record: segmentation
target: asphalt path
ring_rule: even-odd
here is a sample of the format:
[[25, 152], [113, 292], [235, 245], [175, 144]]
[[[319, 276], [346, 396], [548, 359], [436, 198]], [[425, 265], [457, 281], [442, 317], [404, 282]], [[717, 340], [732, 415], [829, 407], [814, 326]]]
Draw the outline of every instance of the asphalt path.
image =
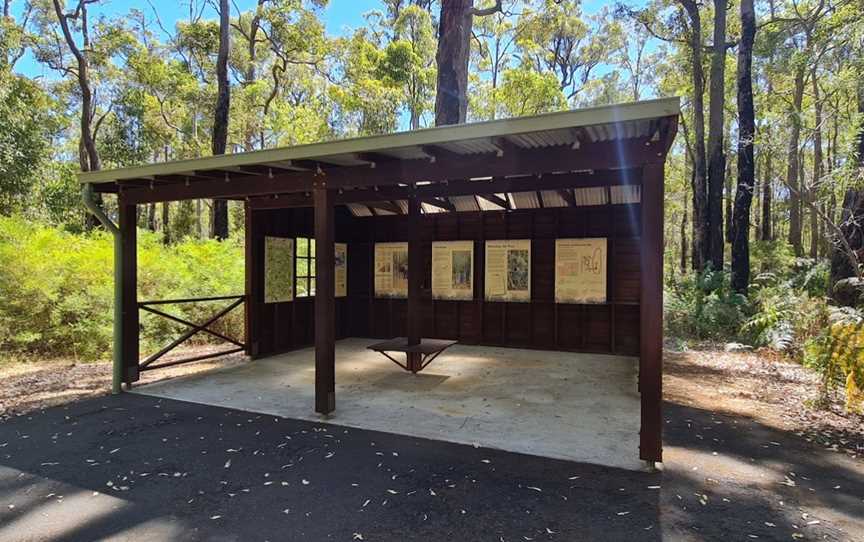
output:
[[634, 472], [318, 423], [309, 422], [131, 394], [75, 402], [0, 423], [0, 540], [251, 540], [424, 541], [639, 540], [855, 540], [864, 537], [864, 479], [859, 462], [815, 448], [799, 438], [746, 420], [671, 404], [665, 405], [667, 463], [661, 473]]

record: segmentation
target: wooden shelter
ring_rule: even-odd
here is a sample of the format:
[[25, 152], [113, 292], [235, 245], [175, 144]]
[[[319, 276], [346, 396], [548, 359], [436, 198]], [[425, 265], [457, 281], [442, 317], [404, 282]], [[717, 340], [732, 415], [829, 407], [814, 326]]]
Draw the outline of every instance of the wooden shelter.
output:
[[[349, 336], [388, 339], [405, 336], [406, 368], [419, 370], [422, 338], [476, 344], [638, 356], [641, 405], [640, 458], [650, 462], [661, 461], [662, 293], [664, 161], [676, 133], [680, 102], [672, 98], [283, 148], [81, 174], [87, 197], [94, 192], [118, 194], [117, 252], [120, 274], [115, 341], [115, 377], [128, 385], [139, 379], [139, 372], [177, 362], [158, 363], [161, 355], [195, 333], [210, 333], [233, 344], [227, 351], [243, 350], [254, 359], [309, 345], [315, 345], [315, 410], [326, 415], [335, 409], [335, 340]], [[246, 281], [243, 295], [197, 300], [138, 301], [136, 291], [136, 205], [199, 198], [236, 199], [245, 203]], [[604, 298], [575, 303], [556, 295], [558, 241], [565, 239], [604, 239]], [[524, 303], [494, 300], [485, 295], [487, 241], [530, 240], [530, 294]], [[459, 279], [471, 283], [471, 295], [458, 299], [433, 298], [433, 246], [440, 241], [463, 241], [474, 247], [470, 275]], [[407, 291], [404, 298], [376, 295], [376, 243], [407, 243]], [[139, 357], [139, 309], [188, 325], [190, 330], [171, 345], [142, 361]], [[282, 299], [266, 290], [279, 244], [268, 239], [291, 239], [290, 289]], [[186, 322], [159, 309], [159, 304], [196, 301], [229, 303], [205, 323]], [[213, 322], [245, 302], [245, 337], [240, 341], [210, 329]], [[347, 253], [347, 272], [337, 277], [336, 251], [341, 244]]]

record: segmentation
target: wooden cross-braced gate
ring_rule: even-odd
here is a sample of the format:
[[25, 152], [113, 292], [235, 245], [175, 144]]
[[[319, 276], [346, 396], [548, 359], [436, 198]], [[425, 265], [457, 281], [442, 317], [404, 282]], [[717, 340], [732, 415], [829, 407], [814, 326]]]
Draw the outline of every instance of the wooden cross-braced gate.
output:
[[[221, 296], [151, 301], [143, 301], [138, 303], [138, 308], [154, 315], [188, 327], [185, 332], [156, 352], [139, 362], [139, 371], [153, 370], [228, 355], [245, 351], [246, 346], [243, 342], [211, 328], [211, 326], [245, 303], [246, 295], [234, 295], [232, 296]], [[234, 345], [228, 349], [155, 363], [167, 354], [195, 336], [202, 332]], [[197, 324], [155, 308], [155, 306], [173, 305], [217, 301], [232, 301], [227, 306], [221, 309], [201, 323]]]

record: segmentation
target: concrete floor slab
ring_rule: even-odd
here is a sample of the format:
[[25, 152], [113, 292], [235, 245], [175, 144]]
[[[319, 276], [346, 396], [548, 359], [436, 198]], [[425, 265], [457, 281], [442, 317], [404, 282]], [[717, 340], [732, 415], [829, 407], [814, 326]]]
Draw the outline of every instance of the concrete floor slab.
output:
[[138, 387], [137, 393], [293, 418], [318, 421], [535, 455], [633, 469], [642, 468], [638, 456], [640, 404], [636, 386], [638, 359], [629, 357], [459, 345], [449, 348], [422, 373], [412, 376], [379, 354], [365, 348], [375, 340], [349, 338], [336, 343], [336, 411], [325, 420], [314, 412], [314, 349], [308, 348], [230, 368]]

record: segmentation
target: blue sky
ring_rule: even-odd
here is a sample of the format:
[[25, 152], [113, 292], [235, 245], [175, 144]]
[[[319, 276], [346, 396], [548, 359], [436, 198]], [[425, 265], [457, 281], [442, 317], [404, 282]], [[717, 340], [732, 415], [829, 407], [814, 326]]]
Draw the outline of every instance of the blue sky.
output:
[[[381, 0], [330, 0], [322, 15], [328, 34], [334, 36], [346, 33], [346, 29], [354, 29], [365, 25], [364, 14], [375, 9], [384, 10]], [[105, 0], [97, 7], [91, 7], [91, 12], [110, 16], [127, 13], [134, 8], [144, 11], [148, 18], [152, 17], [152, 10], [146, 1], [139, 0]], [[171, 28], [177, 20], [188, 18], [188, 0], [151, 0], [152, 4], [158, 10], [160, 18], [165, 26]], [[23, 57], [16, 67], [17, 72], [30, 76], [41, 76], [53, 79], [59, 75], [36, 63], [30, 55]], [[594, 13], [604, 5], [603, 0], [584, 0], [583, 5], [583, 12], [587, 14]], [[256, 0], [235, 0], [234, 5], [245, 11], [255, 6]], [[21, 9], [23, 1], [13, 1], [13, 8]], [[71, 0], [67, 0], [67, 4], [71, 4]], [[211, 10], [210, 16], [215, 17]]]
[[[375, 9], [384, 9], [380, 0], [331, 0], [323, 13], [322, 18], [330, 35], [334, 36], [344, 33], [346, 28], [357, 28], [365, 24], [363, 14]], [[91, 7], [91, 12], [108, 16], [124, 14], [133, 9], [142, 10], [151, 19], [153, 11], [146, 1], [138, 0], [105, 0], [97, 7]], [[152, 5], [158, 10], [159, 17], [166, 27], [172, 28], [177, 20], [188, 18], [188, 0], [151, 0]], [[57, 77], [55, 73], [37, 63], [28, 54], [16, 67], [17, 72], [31, 76]], [[255, 6], [256, 0], [236, 0], [234, 4], [244, 11]], [[13, 8], [22, 9], [23, 1], [13, 1]], [[215, 18], [215, 14], [210, 9], [210, 17]], [[71, 5], [71, 0], [66, 3]]]

